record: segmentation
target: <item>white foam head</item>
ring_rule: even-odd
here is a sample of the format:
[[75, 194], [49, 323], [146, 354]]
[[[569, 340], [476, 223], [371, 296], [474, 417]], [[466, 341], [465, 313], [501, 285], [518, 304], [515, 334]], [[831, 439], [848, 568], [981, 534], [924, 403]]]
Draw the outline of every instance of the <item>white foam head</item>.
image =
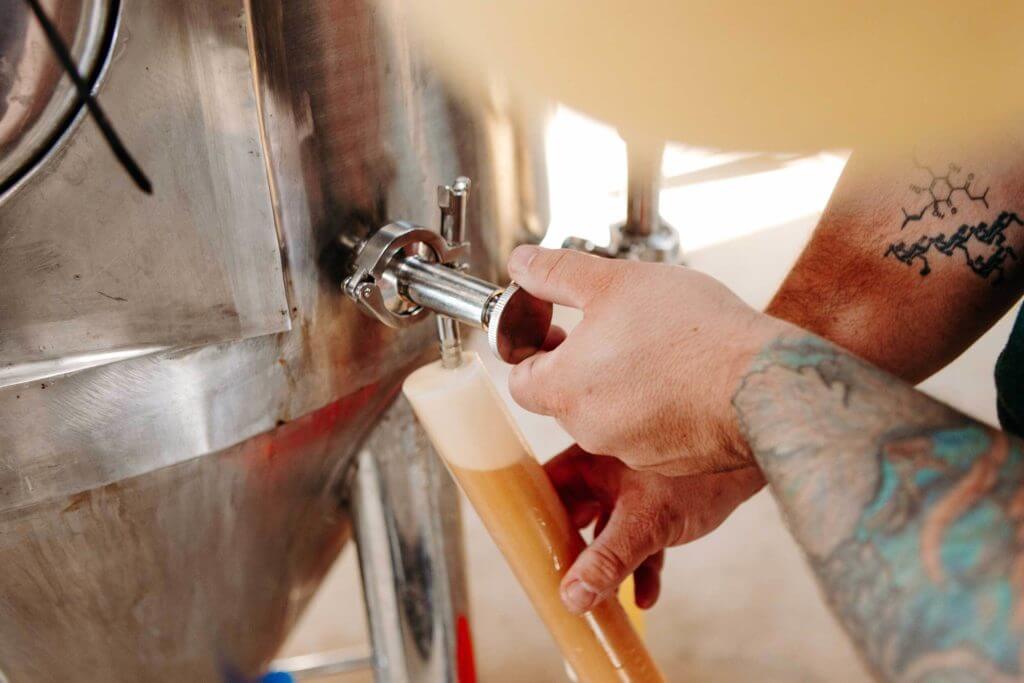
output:
[[462, 366], [447, 370], [438, 361], [413, 372], [404, 382], [403, 391], [440, 455], [453, 465], [464, 469], [491, 470], [511, 466], [524, 457], [532, 457], [527, 445], [500, 397], [478, 355], [471, 352], [464, 352]]

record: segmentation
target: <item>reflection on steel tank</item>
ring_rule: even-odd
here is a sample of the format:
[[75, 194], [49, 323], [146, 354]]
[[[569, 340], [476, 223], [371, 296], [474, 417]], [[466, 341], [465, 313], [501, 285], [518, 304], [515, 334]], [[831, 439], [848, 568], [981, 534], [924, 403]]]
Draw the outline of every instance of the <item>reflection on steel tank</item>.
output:
[[474, 274], [497, 279], [509, 249], [546, 226], [539, 119], [506, 109], [499, 97], [471, 102], [453, 99], [410, 43], [401, 3], [339, 2], [50, 0], [42, 3], [120, 136], [154, 184], [145, 196], [127, 178], [65, 79], [25, 2], [0, 2], [0, 283], [0, 621], [0, 677], [18, 680], [217, 680], [225, 674], [252, 677], [264, 670], [350, 534], [359, 543], [378, 680], [451, 681], [465, 636], [466, 603], [455, 490], [396, 393], [405, 374], [435, 355], [431, 323], [394, 331], [364, 317], [339, 287], [345, 250], [336, 249], [396, 216], [436, 226], [436, 184], [469, 174], [480, 190], [469, 219]]

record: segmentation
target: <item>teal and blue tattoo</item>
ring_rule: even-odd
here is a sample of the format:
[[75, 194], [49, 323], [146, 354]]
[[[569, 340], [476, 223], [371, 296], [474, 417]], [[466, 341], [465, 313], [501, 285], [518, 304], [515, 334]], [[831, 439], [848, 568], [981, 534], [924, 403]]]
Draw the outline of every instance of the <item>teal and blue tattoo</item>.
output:
[[886, 680], [915, 681], [1020, 680], [1024, 615], [1024, 455], [1020, 441], [978, 423], [917, 392], [913, 388], [814, 336], [780, 339], [761, 352], [733, 399], [742, 429], [781, 506], [788, 523], [822, 583], [829, 602], [871, 666]]

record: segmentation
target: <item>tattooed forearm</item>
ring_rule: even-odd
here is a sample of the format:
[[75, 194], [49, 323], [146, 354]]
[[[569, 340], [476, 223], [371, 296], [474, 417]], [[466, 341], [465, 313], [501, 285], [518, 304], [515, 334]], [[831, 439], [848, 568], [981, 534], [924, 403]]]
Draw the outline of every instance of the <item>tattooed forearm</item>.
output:
[[[901, 240], [890, 243], [883, 256], [892, 256], [908, 266], [919, 265], [920, 276], [928, 276], [933, 270], [928, 256], [935, 254], [952, 258], [957, 252], [962, 253], [968, 267], [977, 275], [997, 285], [1004, 281], [1007, 261], [1016, 261], [1019, 255], [1007, 241], [1006, 230], [1024, 224], [1015, 212], [1004, 210], [996, 214], [994, 219], [988, 216], [973, 223], [962, 222], [957, 230], [949, 236], [943, 231], [926, 233], [913, 240]], [[915, 160], [916, 171], [922, 176], [922, 184], [913, 183], [908, 187], [918, 200], [914, 209], [902, 208], [901, 233], [910, 225], [920, 223], [930, 228], [933, 224], [961, 213], [961, 205], [989, 209], [989, 186], [982, 190], [976, 186], [974, 173], [963, 175], [961, 167], [951, 162], [943, 175]]]
[[[920, 275], [925, 276], [932, 272], [927, 256], [933, 250], [940, 254], [952, 257], [957, 250], [962, 252], [968, 266], [978, 275], [986, 279], [995, 272], [994, 284], [1000, 284], [1004, 277], [1004, 264], [1007, 258], [1017, 260], [1017, 254], [1006, 242], [1006, 231], [1009, 227], [1024, 225], [1017, 214], [1003, 211], [991, 225], [984, 222], [974, 225], [963, 224], [954, 234], [948, 237], [943, 232], [933, 236], [924, 236], [909, 245], [903, 241], [890, 244], [884, 256], [893, 256], [909, 266], [917, 260], [921, 261]], [[977, 245], [987, 245], [988, 249], [982, 248]], [[972, 256], [972, 244], [976, 253]]]
[[871, 665], [887, 680], [916, 681], [1018, 680], [1021, 673], [1021, 638], [1024, 632], [1024, 452], [1019, 441], [973, 421], [816, 337], [779, 340], [761, 353], [733, 399], [742, 428], [779, 501], [793, 533], [806, 552], [837, 615]]
[[915, 160], [915, 167], [928, 175], [925, 184], [911, 184], [908, 189], [925, 200], [920, 209], [915, 212], [902, 208], [904, 217], [901, 226], [901, 230], [907, 227], [908, 223], [922, 220], [927, 213], [939, 219], [945, 218], [947, 213], [955, 215], [960, 211], [956, 203], [957, 199], [964, 199], [975, 202], [981, 202], [987, 209], [989, 206], [987, 196], [990, 189], [986, 187], [982, 192], [972, 188], [975, 179], [973, 173], [969, 173], [961, 180], [957, 180], [962, 170], [957, 164], [949, 164], [945, 175], [940, 175], [930, 167], [921, 164]]

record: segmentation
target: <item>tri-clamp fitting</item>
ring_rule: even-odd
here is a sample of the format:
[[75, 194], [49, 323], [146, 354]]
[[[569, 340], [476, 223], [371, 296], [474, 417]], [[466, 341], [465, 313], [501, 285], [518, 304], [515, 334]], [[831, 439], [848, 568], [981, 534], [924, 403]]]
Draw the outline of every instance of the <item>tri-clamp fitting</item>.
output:
[[438, 204], [441, 211], [441, 233], [403, 221], [392, 222], [380, 228], [359, 246], [352, 274], [344, 281], [343, 290], [366, 312], [391, 327], [405, 327], [424, 318], [431, 312], [436, 313], [443, 360], [446, 366], [453, 367], [462, 362], [458, 323], [464, 323], [486, 331], [491, 350], [506, 363], [517, 363], [539, 350], [551, 325], [552, 305], [534, 297], [514, 283], [505, 288], [467, 274], [464, 262], [469, 246], [464, 240], [466, 213], [470, 181], [461, 177], [453, 185], [438, 187]]

